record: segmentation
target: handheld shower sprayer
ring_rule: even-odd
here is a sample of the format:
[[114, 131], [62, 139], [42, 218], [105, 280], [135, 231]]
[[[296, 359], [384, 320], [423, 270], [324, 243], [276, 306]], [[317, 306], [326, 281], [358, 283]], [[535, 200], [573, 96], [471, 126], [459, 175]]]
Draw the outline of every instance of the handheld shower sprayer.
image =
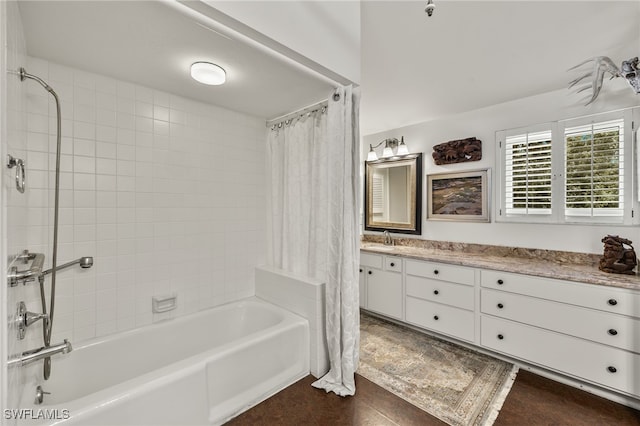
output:
[[[52, 254], [52, 267], [50, 271], [51, 275], [50, 293], [49, 320], [45, 323], [43, 322], [44, 347], [49, 348], [54, 317], [56, 286], [56, 277], [58, 249], [59, 205], [60, 183], [61, 143], [61, 111], [59, 98], [55, 91], [40, 77], [28, 73], [22, 66], [19, 70], [20, 81], [24, 81], [30, 79], [35, 81], [41, 85], [45, 90], [51, 94], [55, 101], [56, 106], [57, 130], [56, 139], [55, 172], [54, 211]], [[43, 314], [47, 314], [44, 286], [44, 272], [39, 279]], [[43, 373], [45, 381], [49, 378], [51, 370], [51, 360], [48, 356], [44, 358], [44, 369]], [[68, 265], [62, 265], [63, 268]]]

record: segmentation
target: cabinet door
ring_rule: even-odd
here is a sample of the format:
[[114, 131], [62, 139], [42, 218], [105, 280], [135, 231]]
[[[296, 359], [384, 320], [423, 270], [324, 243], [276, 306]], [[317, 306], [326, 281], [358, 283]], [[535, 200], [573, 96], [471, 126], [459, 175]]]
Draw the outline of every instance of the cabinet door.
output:
[[402, 279], [400, 273], [370, 269], [366, 273], [366, 289], [367, 309], [398, 319], [402, 319]]
[[359, 306], [366, 309], [366, 271], [364, 267], [360, 266], [359, 273]]

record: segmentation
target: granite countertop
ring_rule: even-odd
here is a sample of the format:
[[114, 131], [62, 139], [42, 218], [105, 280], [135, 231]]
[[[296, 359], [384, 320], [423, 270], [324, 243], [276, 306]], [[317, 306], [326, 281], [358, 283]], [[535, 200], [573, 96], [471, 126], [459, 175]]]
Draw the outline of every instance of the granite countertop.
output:
[[413, 259], [446, 263], [450, 264], [524, 274], [548, 278], [615, 287], [640, 291], [640, 275], [615, 274], [603, 272], [598, 269], [598, 263], [600, 256], [591, 254], [515, 248], [472, 244], [436, 242], [422, 240], [404, 239], [397, 239], [395, 246], [385, 246], [375, 239], [370, 238], [361, 241], [361, 250], [365, 252], [387, 255], [395, 255]]

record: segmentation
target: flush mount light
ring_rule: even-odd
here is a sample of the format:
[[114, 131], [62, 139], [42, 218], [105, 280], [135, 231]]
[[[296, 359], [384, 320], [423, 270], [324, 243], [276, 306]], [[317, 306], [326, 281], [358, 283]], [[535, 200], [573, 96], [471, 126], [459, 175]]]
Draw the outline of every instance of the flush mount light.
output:
[[192, 78], [201, 83], [209, 85], [220, 85], [226, 82], [226, 73], [223, 68], [215, 64], [207, 62], [196, 62], [191, 65], [191, 74]]

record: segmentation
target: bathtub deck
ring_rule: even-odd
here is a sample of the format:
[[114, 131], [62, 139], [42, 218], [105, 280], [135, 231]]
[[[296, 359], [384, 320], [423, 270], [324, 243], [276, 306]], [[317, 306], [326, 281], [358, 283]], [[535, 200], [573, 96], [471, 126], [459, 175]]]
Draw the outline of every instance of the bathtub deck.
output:
[[[372, 425], [383, 426], [400, 425], [405, 426], [414, 425], [431, 426], [446, 424], [360, 376], [356, 375], [356, 396], [349, 398], [342, 398], [311, 387], [314, 378], [310, 375], [289, 387], [228, 423], [229, 426], [277, 425], [281, 426], [306, 424], [311, 425]], [[569, 386], [558, 383], [526, 371], [521, 370], [493, 426], [507, 426], [529, 424], [590, 425], [595, 423], [627, 426], [640, 425], [640, 411], [616, 403]]]

